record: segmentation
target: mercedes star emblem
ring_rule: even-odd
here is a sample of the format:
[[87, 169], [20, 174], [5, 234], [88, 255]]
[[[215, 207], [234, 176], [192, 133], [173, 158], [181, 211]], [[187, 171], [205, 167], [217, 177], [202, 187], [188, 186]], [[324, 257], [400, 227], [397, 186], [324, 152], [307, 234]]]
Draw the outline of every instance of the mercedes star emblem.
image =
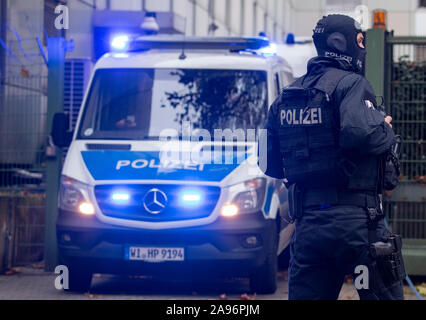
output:
[[166, 206], [168, 200], [166, 194], [162, 191], [158, 189], [150, 189], [146, 194], [143, 199], [143, 203], [144, 207], [149, 213], [154, 214], [158, 214], [163, 211]]

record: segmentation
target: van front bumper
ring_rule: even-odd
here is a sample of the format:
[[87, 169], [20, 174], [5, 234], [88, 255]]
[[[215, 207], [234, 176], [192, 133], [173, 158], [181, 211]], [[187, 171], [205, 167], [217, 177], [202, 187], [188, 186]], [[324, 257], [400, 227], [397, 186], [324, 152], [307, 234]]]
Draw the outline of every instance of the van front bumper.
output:
[[[251, 274], [254, 270], [263, 264], [269, 254], [273, 254], [274, 229], [275, 219], [265, 219], [261, 212], [253, 214], [244, 214], [231, 218], [220, 217], [213, 223], [207, 225], [187, 228], [156, 230], [129, 228], [102, 223], [95, 216], [91, 217], [82, 216], [76, 213], [60, 210], [57, 222], [57, 235], [60, 263], [89, 270], [94, 273], [119, 274], [160, 274], [171, 270], [175, 273], [194, 275], [198, 271], [211, 274], [247, 276]], [[141, 261], [130, 261], [125, 259], [125, 250], [128, 246], [151, 247], [184, 248], [185, 252], [184, 261], [174, 262], [161, 262], [153, 263]], [[253, 237], [257, 238], [257, 243], [253, 242]]]

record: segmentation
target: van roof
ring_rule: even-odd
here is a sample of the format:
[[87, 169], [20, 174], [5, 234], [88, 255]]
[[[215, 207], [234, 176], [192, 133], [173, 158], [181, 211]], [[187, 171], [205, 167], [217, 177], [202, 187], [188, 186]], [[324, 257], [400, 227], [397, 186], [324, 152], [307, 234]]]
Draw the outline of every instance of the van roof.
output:
[[142, 52], [114, 53], [106, 53], [97, 63], [95, 69], [115, 68], [119, 69], [130, 68], [163, 68], [186, 69], [220, 69], [247, 70], [268, 70], [276, 65], [281, 65], [290, 72], [292, 72], [291, 68], [285, 60], [280, 57], [275, 55], [267, 56], [256, 55], [249, 52], [231, 52], [228, 50], [185, 50], [186, 59], [182, 59], [178, 58], [182, 55], [182, 50], [173, 49], [161, 50], [156, 49]]

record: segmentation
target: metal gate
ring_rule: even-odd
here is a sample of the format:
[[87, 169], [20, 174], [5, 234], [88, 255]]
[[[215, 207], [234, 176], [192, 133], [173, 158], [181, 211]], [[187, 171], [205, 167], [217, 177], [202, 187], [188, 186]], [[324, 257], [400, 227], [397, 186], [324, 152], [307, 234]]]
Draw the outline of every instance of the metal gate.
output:
[[[14, 8], [21, 8], [23, 1], [19, 0], [14, 2], [8, 2], [7, 20], [1, 22], [1, 43], [0, 48], [2, 60], [0, 94], [0, 269], [42, 260], [43, 256], [45, 202], [44, 168], [44, 148], [46, 136], [47, 88], [47, 68], [41, 50], [42, 44], [38, 36], [43, 33], [36, 30], [42, 30], [42, 24], [38, 24], [43, 12], [38, 16], [35, 10], [27, 12], [20, 9], [13, 13]], [[23, 21], [29, 25], [21, 24], [17, 25], [12, 19]]]
[[388, 216], [390, 225], [393, 231], [400, 234], [404, 237], [404, 252], [407, 268], [410, 274], [426, 274], [426, 37], [397, 37], [390, 33], [385, 37], [385, 55], [386, 59], [385, 72], [385, 100], [388, 106], [388, 112], [393, 118], [394, 131], [403, 137], [404, 143], [402, 151], [402, 174], [400, 186], [389, 195], [385, 203], [385, 209]]

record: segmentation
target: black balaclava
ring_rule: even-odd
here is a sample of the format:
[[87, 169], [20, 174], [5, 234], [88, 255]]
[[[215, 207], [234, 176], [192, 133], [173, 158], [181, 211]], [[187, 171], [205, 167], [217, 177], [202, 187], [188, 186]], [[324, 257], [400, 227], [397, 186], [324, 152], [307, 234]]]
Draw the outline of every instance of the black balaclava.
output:
[[334, 14], [326, 16], [319, 20], [316, 27], [313, 31], [313, 40], [319, 56], [329, 57], [347, 61], [353, 68], [357, 72], [362, 74], [364, 72], [365, 64], [366, 50], [360, 47], [357, 42], [357, 36], [362, 30], [360, 24], [350, 17], [345, 15]]

